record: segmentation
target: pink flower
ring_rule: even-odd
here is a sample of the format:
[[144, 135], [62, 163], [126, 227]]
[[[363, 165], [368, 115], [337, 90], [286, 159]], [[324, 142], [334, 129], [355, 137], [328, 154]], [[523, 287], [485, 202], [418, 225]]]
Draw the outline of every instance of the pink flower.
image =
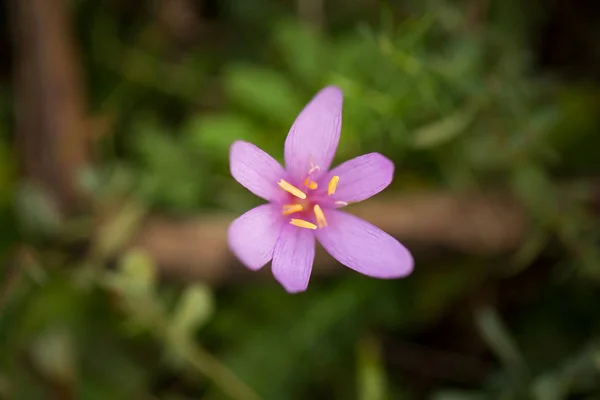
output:
[[340, 139], [343, 93], [338, 87], [329, 86], [320, 91], [302, 111], [292, 126], [285, 142], [285, 169], [269, 155], [251, 143], [239, 141], [233, 143], [230, 150], [230, 170], [233, 177], [251, 192], [269, 202], [247, 212], [232, 222], [228, 232], [229, 247], [242, 263], [252, 270], [258, 270], [272, 260], [272, 271], [274, 276], [289, 293], [296, 293], [307, 290], [315, 254], [315, 239], [340, 263], [365, 275], [385, 279], [405, 277], [413, 271], [412, 254], [394, 238], [366, 221], [339, 210], [346, 205], [364, 200], [380, 192], [390, 184], [393, 178], [394, 164], [380, 153], [371, 153], [360, 156], [329, 170]]

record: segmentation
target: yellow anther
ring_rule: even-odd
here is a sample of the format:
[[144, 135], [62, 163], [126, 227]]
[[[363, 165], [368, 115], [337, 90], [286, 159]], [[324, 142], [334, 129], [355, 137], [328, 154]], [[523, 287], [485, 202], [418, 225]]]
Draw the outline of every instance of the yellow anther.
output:
[[315, 182], [310, 180], [310, 178], [306, 178], [304, 181], [304, 185], [309, 188], [309, 189], [314, 190], [318, 188], [318, 184]]
[[282, 214], [285, 215], [289, 215], [294, 213], [303, 211], [303, 206], [299, 204], [292, 204], [288, 205], [283, 205], [283, 210]]
[[311, 223], [305, 220], [299, 219], [291, 219], [290, 221], [290, 225], [291, 224], [298, 227], [303, 228], [315, 230], [317, 229], [317, 225]]
[[306, 194], [299, 189], [288, 182], [282, 179], [278, 182], [278, 184], [282, 189], [298, 198], [302, 199], [306, 199]]
[[316, 219], [319, 228], [322, 228], [327, 226], [327, 221], [323, 212], [320, 206], [319, 205], [315, 205], [313, 209]]
[[333, 176], [330, 181], [328, 185], [328, 195], [330, 196], [334, 194], [337, 188], [337, 187], [339, 180], [339, 176]]

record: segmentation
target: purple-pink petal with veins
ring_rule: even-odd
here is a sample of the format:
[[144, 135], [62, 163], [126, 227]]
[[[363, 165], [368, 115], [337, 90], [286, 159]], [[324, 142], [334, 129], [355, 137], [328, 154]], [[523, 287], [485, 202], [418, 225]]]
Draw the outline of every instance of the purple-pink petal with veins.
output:
[[316, 94], [300, 113], [293, 124], [286, 139], [284, 151], [286, 168], [291, 177], [297, 180], [303, 180], [311, 168], [311, 160], [314, 167], [318, 166], [319, 170], [315, 171], [314, 179], [326, 173], [331, 164], [339, 143], [341, 128], [343, 96], [342, 91], [334, 86], [328, 86]]
[[273, 275], [288, 293], [298, 293], [306, 290], [308, 286], [315, 254], [315, 243], [314, 234], [312, 230], [300, 228], [287, 224], [282, 230], [276, 245], [273, 257], [272, 268]]
[[408, 275], [412, 272], [414, 263], [411, 253], [397, 240], [377, 227], [353, 215], [337, 210], [329, 210], [327, 216], [329, 227], [316, 231], [316, 237], [326, 251], [344, 265], [367, 276], [384, 279], [400, 278]]
[[367, 199], [380, 192], [384, 189], [392, 182], [394, 173], [394, 166], [393, 162], [384, 156], [378, 153], [370, 153], [352, 159], [341, 164], [330, 171], [325, 181], [329, 182], [333, 176], [339, 176], [339, 181], [335, 192], [330, 198], [336, 201], [342, 201], [347, 203], [358, 202]]
[[265, 204], [252, 209], [236, 219], [231, 223], [228, 229], [228, 243], [231, 250], [244, 265], [252, 270], [257, 270], [261, 268], [272, 259], [275, 247], [284, 223], [281, 213], [280, 207], [272, 204]]
[[230, 148], [230, 171], [233, 177], [241, 184], [256, 195], [266, 200], [274, 202], [282, 201], [286, 196], [277, 184], [278, 181], [287, 177], [286, 173], [280, 164], [268, 154], [253, 144], [243, 141], [235, 141]]

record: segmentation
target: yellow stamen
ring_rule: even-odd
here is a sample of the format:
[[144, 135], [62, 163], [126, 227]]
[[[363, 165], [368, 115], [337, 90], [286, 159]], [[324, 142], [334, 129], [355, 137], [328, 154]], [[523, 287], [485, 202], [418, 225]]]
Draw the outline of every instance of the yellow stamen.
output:
[[298, 227], [303, 228], [315, 230], [317, 229], [317, 225], [311, 223], [307, 221], [300, 219], [291, 219], [290, 221], [290, 225], [291, 224]]
[[283, 205], [283, 210], [282, 214], [285, 215], [289, 215], [294, 213], [303, 211], [303, 206], [299, 204], [292, 204], [288, 205]]
[[301, 199], [306, 199], [306, 194], [288, 182], [282, 179], [278, 182], [278, 184], [282, 189], [291, 194]]
[[339, 180], [339, 176], [333, 176], [330, 181], [328, 185], [328, 195], [330, 196], [334, 194], [337, 188], [337, 187]]
[[310, 178], [306, 178], [304, 181], [304, 185], [309, 188], [309, 189], [314, 190], [318, 188], [318, 184], [315, 182], [310, 180]]
[[323, 212], [320, 206], [319, 205], [315, 205], [313, 209], [316, 219], [319, 228], [327, 227], [327, 221]]

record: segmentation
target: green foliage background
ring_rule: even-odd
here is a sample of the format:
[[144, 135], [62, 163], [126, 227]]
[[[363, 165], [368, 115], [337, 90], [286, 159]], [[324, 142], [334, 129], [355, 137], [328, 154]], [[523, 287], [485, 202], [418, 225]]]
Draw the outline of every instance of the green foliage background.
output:
[[[595, 192], [600, 121], [598, 88], [583, 77], [572, 81], [538, 62], [536, 39], [549, 15], [543, 1], [525, 4], [517, 0], [369, 2], [325, 1], [324, 24], [319, 28], [311, 18], [299, 18], [293, 1], [254, 0], [218, 2], [200, 34], [190, 40], [177, 39], [156, 24], [156, 2], [122, 3], [115, 0], [70, 2], [94, 115], [102, 117], [106, 131], [96, 146], [104, 161], [96, 169], [83, 172], [81, 182], [101, 209], [117, 201], [126, 204], [101, 230], [86, 220], [62, 221], [40, 193], [18, 178], [10, 121], [2, 126], [0, 149], [0, 254], [4, 259], [0, 297], [0, 398], [163, 399], [415, 399], [455, 400], [496, 399], [600, 399], [599, 290], [600, 260], [598, 251], [600, 224], [589, 205]], [[228, 148], [234, 139], [249, 140], [280, 159], [286, 133], [299, 110], [321, 87], [338, 84], [345, 92], [343, 133], [338, 160], [377, 150], [396, 162], [397, 173], [390, 191], [489, 189], [507, 190], [525, 205], [532, 227], [520, 249], [502, 257], [454, 256], [417, 262], [416, 274], [402, 281], [377, 281], [350, 273], [313, 281], [306, 294], [289, 296], [272, 280], [212, 288], [198, 282], [168, 282], [157, 277], [155, 262], [140, 250], [122, 254], [117, 251], [144, 215], [158, 211], [184, 218], [199, 212], [243, 212], [259, 202], [228, 175]], [[0, 93], [2, 120], [11, 121], [11, 85], [4, 81]], [[28, 255], [17, 266], [9, 262], [17, 249]], [[472, 6], [484, 5], [481, 15], [470, 13]], [[83, 239], [91, 250], [76, 250]]]

